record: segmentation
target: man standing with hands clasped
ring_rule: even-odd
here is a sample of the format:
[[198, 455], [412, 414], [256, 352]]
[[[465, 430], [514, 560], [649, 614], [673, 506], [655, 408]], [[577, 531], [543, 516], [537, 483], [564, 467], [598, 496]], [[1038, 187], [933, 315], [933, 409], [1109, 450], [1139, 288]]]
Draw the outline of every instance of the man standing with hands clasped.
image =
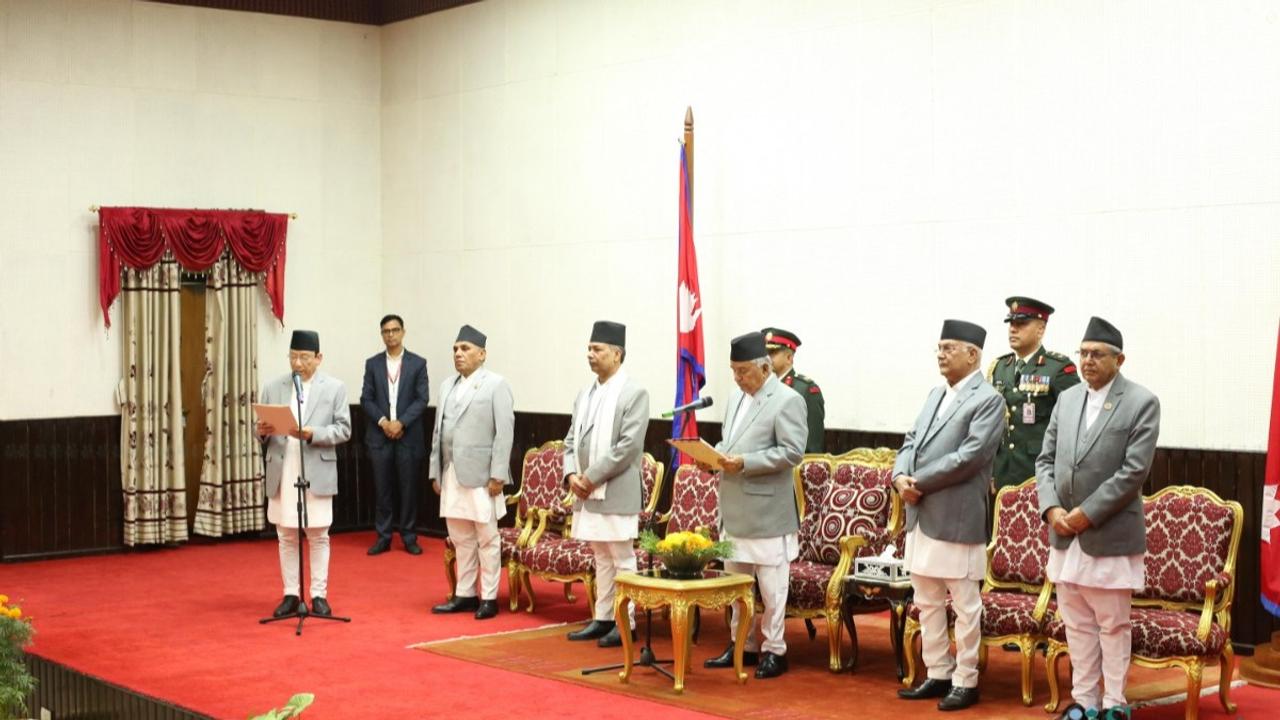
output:
[[617, 628], [614, 615], [615, 577], [619, 571], [636, 572], [637, 565], [632, 542], [637, 537], [642, 501], [642, 474], [643, 443], [649, 417], [648, 393], [621, 368], [625, 358], [626, 326], [615, 322], [595, 322], [587, 349], [588, 363], [597, 379], [577, 395], [565, 444], [563, 471], [574, 496], [573, 537], [590, 542], [596, 565], [596, 599], [592, 620], [586, 627], [568, 634], [569, 641], [596, 640], [599, 647], [619, 647], [622, 643], [620, 632], [633, 632], [635, 610], [630, 611], [629, 628]]
[[[904, 565], [910, 572], [915, 602], [920, 610], [923, 661], [927, 667], [927, 679], [916, 688], [899, 690], [898, 697], [909, 700], [940, 698], [938, 710], [949, 711], [964, 709], [978, 703], [978, 668], [982, 605], [979, 586], [986, 569], [986, 521], [988, 490], [996, 451], [1003, 433], [1004, 401], [981, 375], [980, 366], [986, 331], [976, 324], [959, 320], [945, 320], [935, 356], [945, 384], [932, 390], [895, 460], [893, 485], [906, 504], [906, 530]], [[954, 629], [956, 655], [951, 657], [946, 602], [949, 593], [956, 617]]]
[[[507, 380], [485, 368], [487, 336], [468, 324], [459, 329], [453, 348], [454, 367], [458, 374], [445, 380], [440, 389], [441, 403], [437, 411], [429, 467], [434, 490], [440, 495], [440, 516], [445, 518], [450, 539], [456, 550], [458, 573], [454, 598], [431, 608], [437, 614], [473, 611], [475, 620], [490, 619], [498, 614], [497, 595], [501, 570], [501, 541], [496, 524], [505, 514], [506, 505], [501, 489], [511, 482], [510, 463], [514, 427], [513, 396]], [[476, 593], [478, 576], [480, 593], [478, 601]]]
[[1122, 335], [1110, 322], [1094, 316], [1089, 322], [1079, 349], [1080, 369], [1086, 383], [1064, 391], [1054, 409], [1036, 465], [1039, 504], [1049, 528], [1050, 550], [1046, 573], [1054, 584], [1071, 654], [1074, 704], [1063, 713], [1097, 711], [1105, 718], [1127, 718], [1129, 713], [1124, 693], [1131, 652], [1132, 629], [1130, 616], [1132, 592], [1144, 587], [1145, 527], [1141, 490], [1150, 470], [1159, 433], [1160, 406], [1155, 394], [1118, 373], [1125, 360]]

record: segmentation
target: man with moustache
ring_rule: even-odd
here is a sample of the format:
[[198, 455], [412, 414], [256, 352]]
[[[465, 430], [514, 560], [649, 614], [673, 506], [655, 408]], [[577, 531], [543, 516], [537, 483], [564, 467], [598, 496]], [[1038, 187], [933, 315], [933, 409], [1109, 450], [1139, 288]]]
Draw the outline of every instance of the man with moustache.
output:
[[[322, 361], [318, 332], [297, 329], [292, 335], [289, 356], [292, 373], [283, 375], [264, 386], [260, 396], [262, 404], [289, 405], [300, 428], [289, 436], [281, 435], [272, 424], [259, 421], [255, 427], [259, 437], [266, 438], [264, 491], [268, 499], [267, 518], [277, 528], [280, 567], [284, 588], [284, 597], [273, 613], [273, 617], [282, 617], [298, 611], [303, 605], [300, 592], [298, 526], [298, 490], [294, 483], [303, 470], [310, 487], [305, 491], [306, 534], [310, 556], [311, 614], [326, 616], [333, 613], [326, 596], [330, 550], [328, 527], [332, 524], [333, 497], [337, 494], [337, 446], [350, 438], [352, 425], [343, 382], [317, 371]], [[296, 391], [294, 374], [300, 380], [301, 394]], [[302, 405], [301, 418], [298, 413], [299, 397]]]
[[429, 396], [427, 364], [424, 358], [403, 348], [404, 326], [401, 316], [390, 314], [382, 318], [379, 327], [386, 350], [366, 360], [361, 397], [361, 405], [368, 420], [365, 439], [373, 470], [376, 496], [375, 519], [376, 541], [366, 552], [371, 556], [390, 550], [395, 496], [399, 497], [398, 525], [404, 549], [413, 556], [423, 553], [415, 538], [421, 464], [426, 448], [421, 418], [427, 407]]
[[[805, 398], [784, 385], [774, 374], [763, 333], [753, 332], [732, 339], [730, 363], [737, 389], [727, 403], [722, 441], [714, 448], [722, 454], [720, 484], [721, 537], [733, 543], [733, 554], [724, 561], [725, 570], [754, 576], [763, 604], [763, 612], [754, 616], [743, 652], [743, 664], [757, 664], [756, 679], [776, 678], [788, 671], [784, 632], [790, 565], [798, 556], [799, 515], [794, 491], [793, 470], [803, 457], [808, 433]], [[705, 668], [733, 667], [734, 642], [720, 656], [704, 661]], [[736, 604], [731, 614], [732, 637], [736, 637], [740, 614]]]
[[[622, 639], [614, 618], [615, 579], [618, 572], [635, 572], [637, 567], [633, 546], [638, 530], [642, 501], [642, 469], [643, 445], [649, 417], [648, 391], [630, 378], [622, 366], [626, 356], [626, 329], [623, 324], [607, 321], [595, 322], [587, 348], [587, 360], [596, 379], [578, 394], [565, 442], [564, 473], [574, 497], [573, 537], [590, 542], [595, 562], [596, 602], [590, 624], [567, 635], [571, 641], [597, 640], [598, 647], [621, 647]], [[634, 632], [634, 613], [631, 609], [627, 632]]]
[[[959, 320], [945, 320], [935, 356], [945, 384], [931, 390], [895, 461], [893, 486], [906, 504], [906, 540], [903, 566], [910, 572], [915, 604], [919, 607], [923, 656], [928, 678], [916, 688], [898, 690], [898, 697], [909, 700], [940, 698], [937, 709], [950, 712], [976, 705], [982, 605], [979, 585], [985, 574], [986, 515], [993, 462], [1003, 429], [1004, 401], [981, 375], [981, 355], [986, 333], [982, 326]], [[955, 616], [956, 656], [950, 654], [947, 610], [948, 593]]]
[[1084, 384], [1065, 391], [1054, 408], [1036, 467], [1040, 509], [1049, 526], [1050, 550], [1046, 573], [1054, 584], [1071, 654], [1074, 703], [1061, 717], [1092, 712], [1106, 718], [1128, 718], [1129, 712], [1124, 692], [1131, 653], [1132, 630], [1130, 613], [1132, 592], [1144, 588], [1145, 526], [1141, 490], [1151, 467], [1159, 433], [1160, 405], [1157, 397], [1144, 387], [1127, 379], [1118, 371], [1125, 361], [1122, 334], [1113, 324], [1095, 316], [1089, 320], [1079, 351]]
[[502, 376], [485, 369], [487, 336], [468, 324], [461, 327], [452, 349], [456, 374], [442, 382], [430, 456], [429, 475], [436, 493], [440, 495], [440, 516], [445, 518], [450, 540], [454, 544], [458, 570], [455, 597], [432, 608], [433, 614], [473, 611], [475, 620], [490, 619], [498, 614], [497, 595], [501, 571], [501, 542], [496, 522], [505, 515], [504, 485], [511, 483], [510, 462], [514, 425], [513, 398], [510, 386]]

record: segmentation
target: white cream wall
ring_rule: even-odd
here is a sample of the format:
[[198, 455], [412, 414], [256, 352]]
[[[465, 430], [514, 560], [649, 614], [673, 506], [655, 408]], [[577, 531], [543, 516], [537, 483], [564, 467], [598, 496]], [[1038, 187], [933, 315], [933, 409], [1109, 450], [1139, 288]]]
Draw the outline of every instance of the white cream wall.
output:
[[182, 207], [256, 207], [299, 214], [289, 227], [284, 331], [263, 304], [259, 331], [261, 379], [286, 371], [289, 329], [306, 326], [320, 331], [328, 370], [359, 390], [362, 358], [341, 349], [366, 341], [368, 318], [379, 314], [382, 289], [380, 194], [380, 41], [378, 28], [122, 0], [0, 0], [0, 359], [0, 419], [114, 414], [113, 390], [119, 378], [119, 329], [104, 330], [97, 304], [96, 216], [89, 205], [136, 205]]
[[728, 397], [727, 344], [732, 336], [770, 323], [790, 328], [805, 340], [797, 364], [825, 389], [829, 427], [903, 431], [937, 377], [931, 352], [943, 317], [971, 318], [989, 328], [988, 359], [1005, 351], [1002, 299], [1011, 293], [1038, 296], [1059, 306], [1046, 337], [1050, 348], [1072, 351], [1090, 314], [1106, 316], [1125, 331], [1129, 374], [1163, 399], [1162, 445], [1260, 450], [1264, 447], [1280, 297], [1280, 23], [1274, 2], [884, 1], [876, 2], [488, 0], [386, 27], [382, 37], [382, 198], [384, 303], [407, 316], [410, 346], [428, 355], [435, 385], [449, 367], [448, 346], [463, 321], [490, 333], [490, 366], [511, 377], [519, 410], [567, 412], [574, 389], [589, 380], [582, 353], [592, 319], [609, 318], [629, 324], [629, 371], [650, 386], [655, 413], [673, 397], [677, 139], [686, 105], [694, 106], [697, 132], [695, 231], [701, 268], [710, 395]]

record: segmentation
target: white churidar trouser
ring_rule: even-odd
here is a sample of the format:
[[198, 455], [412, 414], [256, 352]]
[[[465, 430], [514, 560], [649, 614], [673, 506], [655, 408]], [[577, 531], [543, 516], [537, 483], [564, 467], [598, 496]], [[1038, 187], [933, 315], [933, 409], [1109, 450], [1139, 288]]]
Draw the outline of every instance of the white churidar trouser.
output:
[[[1126, 705], [1125, 687], [1131, 656], [1131, 589], [1103, 589], [1062, 582], [1056, 586], [1059, 613], [1064, 621], [1072, 668], [1073, 695], [1074, 701], [1087, 709], [1099, 710]], [[1099, 705], [1100, 688], [1104, 691]]]
[[[590, 541], [595, 561], [595, 585], [597, 593], [594, 610], [594, 619], [600, 621], [614, 621], [615, 579], [618, 572], [636, 572], [637, 564], [632, 542], [628, 540], [620, 541]], [[635, 628], [634, 605], [629, 605], [629, 621], [631, 629]]]
[[[787, 650], [784, 634], [786, 605], [789, 589], [789, 560], [783, 560], [780, 564], [767, 565], [725, 560], [725, 571], [755, 576], [756, 586], [762, 598], [763, 611], [754, 615], [748, 631], [744, 651], [755, 652], [761, 650], [784, 656]], [[732, 637], [736, 639], [739, 620], [739, 605], [735, 603], [732, 608], [731, 621]], [[763, 634], [763, 643], [758, 637]]]
[[492, 516], [487, 523], [446, 517], [448, 535], [455, 548], [458, 572], [456, 593], [458, 597], [475, 597], [478, 577], [480, 584], [480, 597], [484, 600], [496, 600], [501, 573], [501, 543], [496, 520]]
[[[977, 688], [982, 604], [979, 583], [969, 578], [938, 578], [912, 573], [911, 580], [914, 591], [914, 602], [920, 610], [920, 622], [922, 633], [922, 655], [929, 679], [950, 680], [954, 687]], [[956, 614], [954, 632], [957, 650], [955, 658], [951, 656], [946, 607], [947, 592], [951, 595], [952, 607]]]
[[[330, 549], [329, 526], [306, 528], [310, 559], [310, 598], [327, 598], [327, 583]], [[280, 564], [285, 595], [293, 595], [301, 597], [299, 570], [299, 549], [297, 528], [277, 526]]]

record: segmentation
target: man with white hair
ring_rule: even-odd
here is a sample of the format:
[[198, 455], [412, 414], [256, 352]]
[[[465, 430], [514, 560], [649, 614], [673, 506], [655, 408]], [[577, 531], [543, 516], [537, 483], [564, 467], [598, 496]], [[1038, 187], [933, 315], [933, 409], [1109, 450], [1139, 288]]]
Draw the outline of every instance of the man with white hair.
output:
[[[733, 542], [733, 554], [724, 562], [725, 570], [754, 576], [763, 602], [763, 613], [754, 616], [743, 652], [744, 664], [757, 664], [756, 679], [774, 678], [786, 672], [785, 612], [789, 586], [790, 562], [797, 558], [799, 518], [794, 491], [793, 470], [803, 457], [808, 434], [805, 398], [788, 388], [774, 375], [763, 332], [754, 332], [732, 339], [730, 363], [738, 389], [727, 402], [722, 441], [714, 448], [726, 458], [721, 462], [720, 495], [722, 538]], [[704, 662], [709, 669], [733, 667], [734, 645], [732, 641], [722, 655]], [[741, 618], [736, 604], [731, 617], [734, 638]]]
[[[947, 711], [964, 709], [978, 703], [978, 664], [982, 607], [979, 584], [985, 573], [985, 555], [987, 499], [996, 452], [1004, 431], [1004, 400], [984, 379], [979, 368], [986, 331], [976, 324], [959, 320], [944, 320], [935, 358], [946, 383], [931, 390], [895, 461], [893, 486], [906, 504], [906, 538], [904, 565], [909, 570], [922, 631], [922, 653], [929, 677], [917, 688], [898, 690], [899, 697], [909, 700], [940, 698], [937, 709]], [[954, 629], [956, 656], [950, 654], [946, 600], [949, 593], [956, 617]]]

